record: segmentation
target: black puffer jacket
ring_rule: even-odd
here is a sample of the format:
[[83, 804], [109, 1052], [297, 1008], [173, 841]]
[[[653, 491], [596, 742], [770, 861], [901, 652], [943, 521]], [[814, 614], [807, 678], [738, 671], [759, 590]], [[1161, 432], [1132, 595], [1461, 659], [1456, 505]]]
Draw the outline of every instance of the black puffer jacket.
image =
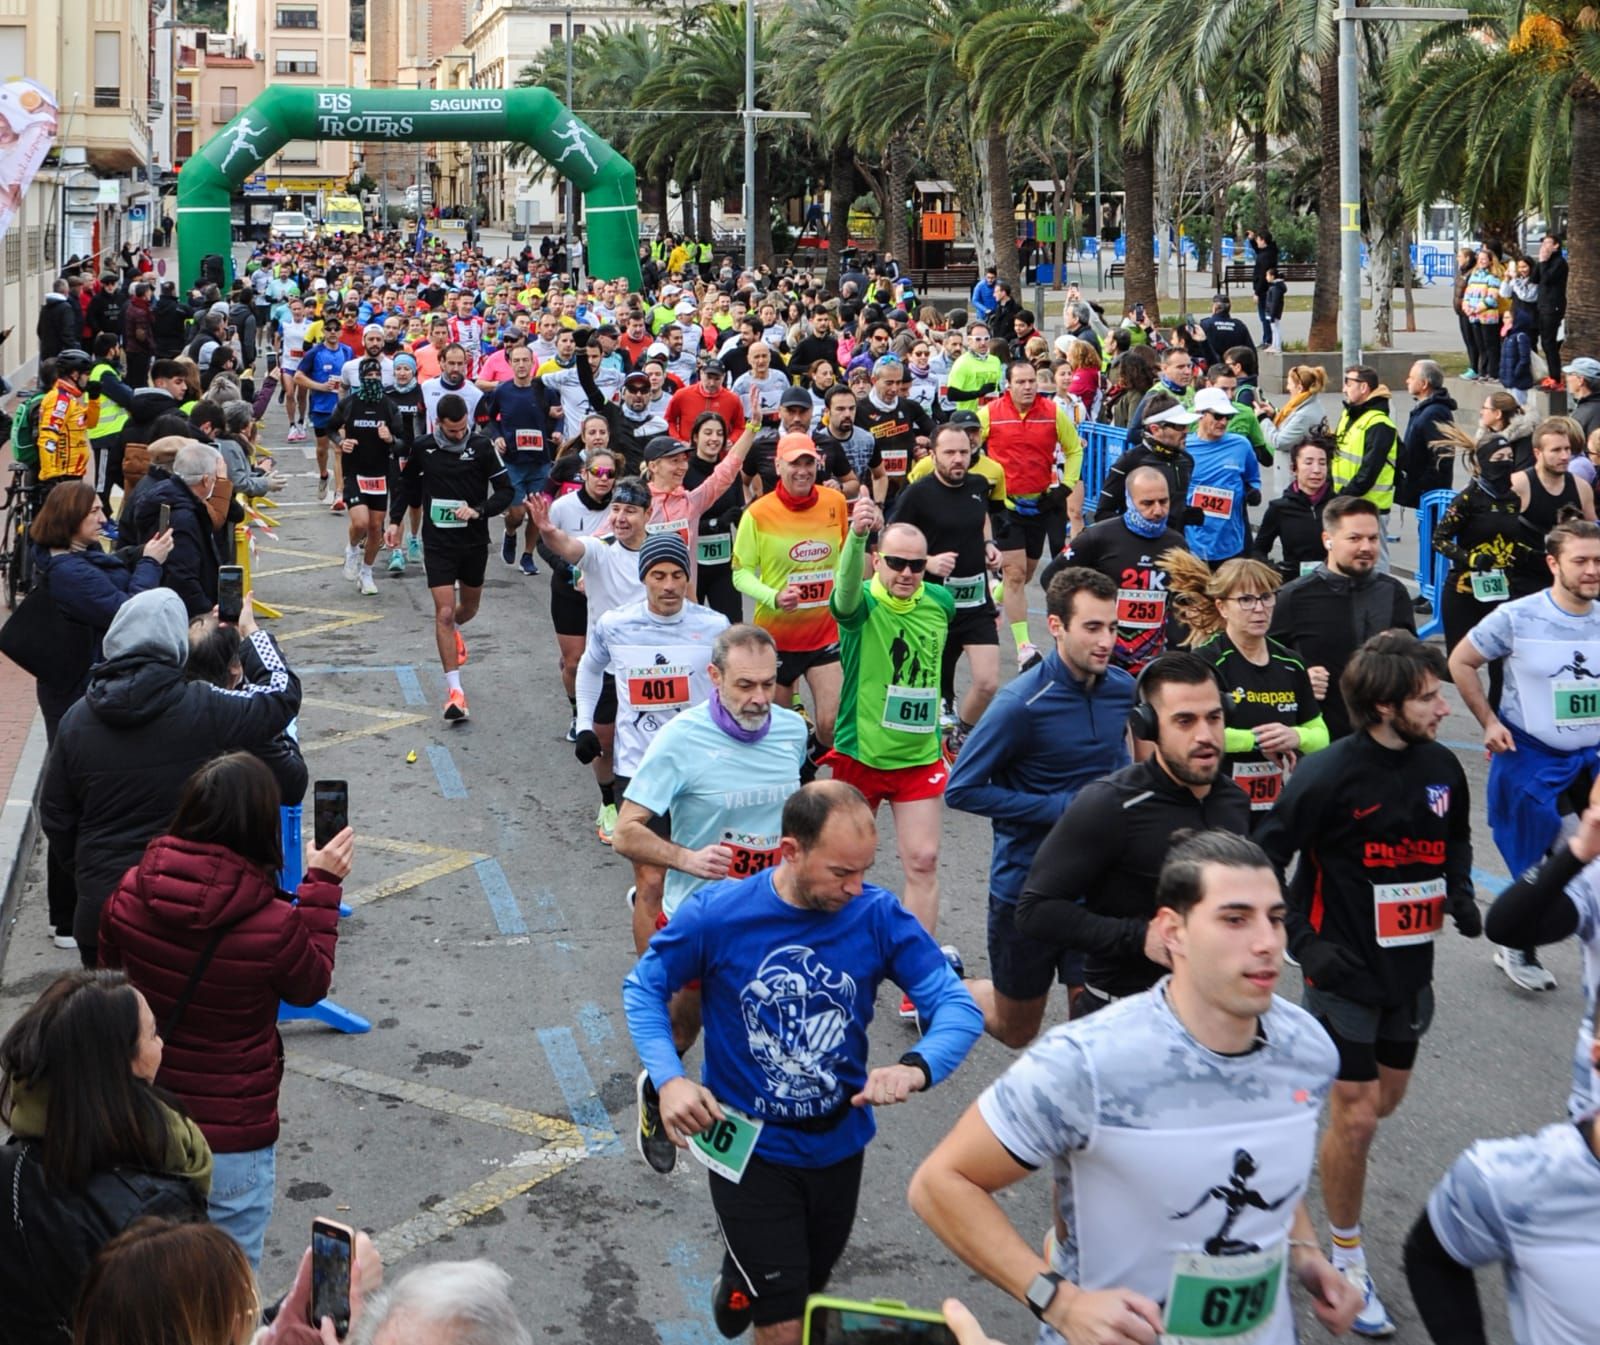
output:
[[71, 1340], [77, 1299], [92, 1262], [103, 1245], [138, 1219], [147, 1215], [187, 1222], [203, 1222], [207, 1203], [190, 1180], [177, 1176], [120, 1167], [93, 1175], [82, 1195], [61, 1194], [48, 1188], [35, 1143], [15, 1141], [0, 1147], [0, 1264], [8, 1269], [4, 1310], [0, 1312], [0, 1345], [63, 1345]]
[[50, 841], [74, 869], [78, 901], [75, 932], [87, 965], [92, 966], [101, 905], [128, 869], [138, 863], [148, 842], [168, 828], [184, 784], [198, 766], [224, 752], [269, 747], [299, 711], [302, 688], [269, 634], [259, 630], [242, 644], [240, 655], [248, 687], [228, 692], [205, 683], [185, 681], [189, 621], [180, 601], [166, 588], [139, 594], [123, 605], [103, 639], [106, 660], [92, 669], [85, 696], [63, 715], [48, 762], [40, 806], [41, 823]]
[[170, 505], [174, 546], [163, 568], [163, 586], [175, 592], [183, 600], [191, 618], [209, 611], [217, 602], [219, 558], [215, 529], [205, 503], [198, 499], [186, 483], [170, 474], [141, 488], [134, 503], [134, 536], [147, 540], [159, 530], [159, 511], [162, 504]]

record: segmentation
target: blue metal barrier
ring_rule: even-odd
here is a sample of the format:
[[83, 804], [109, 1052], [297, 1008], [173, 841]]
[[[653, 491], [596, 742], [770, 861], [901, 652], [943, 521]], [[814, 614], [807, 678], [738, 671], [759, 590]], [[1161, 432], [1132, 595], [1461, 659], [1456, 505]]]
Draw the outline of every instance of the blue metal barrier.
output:
[[1433, 614], [1426, 624], [1418, 628], [1418, 638], [1427, 639], [1443, 633], [1442, 598], [1450, 567], [1450, 561], [1432, 547], [1434, 529], [1456, 492], [1449, 490], [1435, 490], [1422, 495], [1417, 511], [1419, 548], [1417, 572], [1417, 582], [1422, 595], [1432, 606]]
[[[305, 872], [302, 827], [304, 814], [300, 805], [280, 807], [281, 842], [285, 865], [279, 875], [280, 888], [292, 895], [297, 889]], [[367, 1019], [327, 998], [312, 1006], [296, 1006], [281, 1002], [277, 1021], [316, 1020], [347, 1034], [362, 1034], [371, 1030], [371, 1024]], [[349, 917], [352, 909], [342, 901], [338, 910], [341, 918]]]
[[1096, 422], [1086, 422], [1077, 428], [1083, 447], [1083, 458], [1081, 476], [1085, 488], [1084, 503], [1085, 513], [1091, 515], [1110, 467], [1127, 448], [1127, 429]]

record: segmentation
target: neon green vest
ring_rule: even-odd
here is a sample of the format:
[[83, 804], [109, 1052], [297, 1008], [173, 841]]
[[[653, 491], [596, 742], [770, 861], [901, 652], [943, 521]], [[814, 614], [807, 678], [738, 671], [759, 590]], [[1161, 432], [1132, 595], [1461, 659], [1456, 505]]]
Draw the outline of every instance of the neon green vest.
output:
[[1393, 420], [1381, 409], [1364, 410], [1352, 420], [1348, 408], [1342, 415], [1336, 434], [1336, 451], [1330, 468], [1331, 482], [1335, 493], [1342, 491], [1355, 477], [1364, 459], [1365, 437], [1373, 425], [1383, 424], [1397, 432], [1388, 457], [1373, 485], [1363, 497], [1371, 501], [1381, 511], [1389, 511], [1393, 507], [1398, 433]]
[[713, 257], [713, 251], [712, 244], [708, 242], [701, 242], [698, 247], [698, 262], [703, 265], [710, 263]]
[[[88, 431], [88, 438], [93, 442], [121, 433], [128, 420], [128, 411], [109, 399], [102, 396], [98, 423]], [[91, 380], [97, 380], [105, 376], [120, 377], [114, 366], [106, 362], [100, 362], [95, 365], [90, 374]]]

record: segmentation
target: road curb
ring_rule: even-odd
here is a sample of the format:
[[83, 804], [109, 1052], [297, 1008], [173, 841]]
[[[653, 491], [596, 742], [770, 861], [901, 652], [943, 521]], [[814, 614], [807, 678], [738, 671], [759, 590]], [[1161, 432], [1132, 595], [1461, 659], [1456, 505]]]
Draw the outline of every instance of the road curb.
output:
[[4, 967], [24, 881], [39, 834], [37, 804], [47, 753], [47, 737], [42, 714], [35, 713], [0, 817], [0, 862], [4, 885], [0, 889], [0, 972]]

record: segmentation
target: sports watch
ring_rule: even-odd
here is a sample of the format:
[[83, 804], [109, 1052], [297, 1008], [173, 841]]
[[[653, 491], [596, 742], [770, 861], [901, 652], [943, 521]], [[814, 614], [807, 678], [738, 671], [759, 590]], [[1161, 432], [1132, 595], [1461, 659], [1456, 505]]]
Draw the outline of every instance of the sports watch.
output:
[[1037, 1319], [1043, 1320], [1045, 1314], [1066, 1277], [1056, 1272], [1047, 1270], [1039, 1273], [1030, 1284], [1025, 1296], [1025, 1301]]

